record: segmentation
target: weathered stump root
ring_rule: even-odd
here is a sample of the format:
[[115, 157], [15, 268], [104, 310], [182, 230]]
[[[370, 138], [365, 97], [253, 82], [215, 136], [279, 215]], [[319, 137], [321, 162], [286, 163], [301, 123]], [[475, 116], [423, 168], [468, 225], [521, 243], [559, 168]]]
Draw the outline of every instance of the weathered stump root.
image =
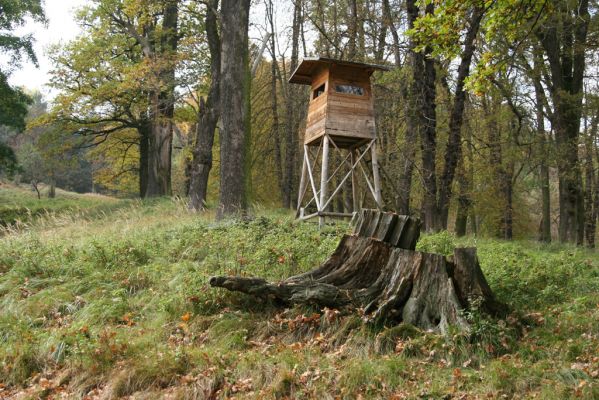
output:
[[324, 307], [338, 307], [350, 306], [363, 309], [366, 318], [375, 322], [391, 323], [406, 322], [427, 330], [431, 329], [445, 333], [451, 324], [467, 331], [469, 325], [460, 311], [471, 307], [473, 299], [479, 299], [481, 309], [494, 315], [502, 310], [502, 306], [496, 302], [480, 268], [475, 248], [457, 248], [449, 259], [441, 255], [414, 251], [419, 232], [420, 222], [414, 218], [364, 209], [355, 226], [354, 235], [344, 236], [332, 256], [315, 270], [289, 278], [279, 283], [271, 283], [259, 278], [235, 277], [214, 277], [210, 279], [210, 285], [288, 304], [313, 304]]

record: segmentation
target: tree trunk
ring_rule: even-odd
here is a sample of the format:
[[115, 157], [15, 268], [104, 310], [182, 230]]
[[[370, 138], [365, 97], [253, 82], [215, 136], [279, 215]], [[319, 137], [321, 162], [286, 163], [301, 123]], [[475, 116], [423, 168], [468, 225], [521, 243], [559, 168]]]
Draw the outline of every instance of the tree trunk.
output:
[[478, 263], [475, 248], [456, 249], [453, 258], [447, 258], [441, 255], [413, 251], [419, 234], [420, 222], [410, 217], [370, 210], [364, 210], [352, 236], [344, 236], [335, 251], [327, 261], [315, 270], [289, 278], [279, 283], [270, 283], [260, 278], [214, 276], [210, 280], [211, 286], [242, 292], [264, 299], [276, 300], [282, 304], [311, 304], [321, 307], [347, 307], [362, 309], [366, 320], [376, 323], [393, 324], [401, 322], [409, 323], [424, 329], [431, 329], [447, 334], [451, 325], [468, 331], [469, 326], [461, 311], [470, 307], [474, 299], [481, 299], [481, 309], [494, 314], [504, 312], [506, 308], [495, 300]]
[[193, 152], [195, 143], [195, 137], [197, 133], [198, 125], [197, 121], [194, 123], [190, 124], [187, 130], [187, 135], [185, 147], [190, 152], [186, 154], [184, 161], [185, 162], [184, 167], [185, 167], [184, 174], [185, 181], [184, 182], [184, 194], [186, 198], [190, 198], [191, 194], [191, 185], [193, 162]]
[[[438, 213], [436, 203], [437, 186], [436, 167], [436, 75], [434, 59], [430, 57], [431, 49], [427, 47], [423, 53], [413, 51], [417, 43], [411, 43], [412, 72], [411, 95], [414, 110], [407, 117], [415, 119], [410, 125], [419, 132], [422, 157], [422, 175], [424, 195], [422, 209], [424, 220], [424, 228], [428, 233], [436, 227], [435, 221]], [[419, 15], [419, 10], [415, 0], [408, 0], [406, 3], [409, 26], [413, 27], [415, 22]], [[426, 7], [425, 13], [430, 14], [434, 13], [434, 4], [430, 3]]]
[[[466, 157], [462, 157], [458, 169], [458, 181], [459, 187], [458, 204], [458, 208], [456, 216], [455, 230], [457, 237], [465, 236], [467, 231], [468, 217], [472, 218], [471, 214], [472, 210], [472, 201], [471, 196], [473, 181], [473, 173], [471, 173], [473, 162], [473, 156], [471, 134], [472, 129], [469, 123], [468, 124], [465, 135], [466, 135], [467, 149], [467, 160]], [[467, 169], [466, 162], [467, 161], [470, 169]]]
[[198, 123], [196, 129], [196, 143], [193, 152], [193, 158], [191, 167], [190, 186], [190, 196], [189, 209], [199, 211], [205, 209], [207, 196], [209, 175], [212, 167], [212, 153], [215, 131], [218, 119], [217, 104], [205, 105], [202, 98], [201, 102]]
[[595, 174], [593, 156], [598, 122], [596, 117], [593, 119], [590, 131], [585, 129], [585, 185], [585, 238], [587, 247], [591, 248], [595, 248], [596, 217], [595, 202], [594, 195], [596, 191], [595, 184]]
[[220, 114], [220, 85], [221, 63], [221, 49], [216, 12], [218, 8], [218, 0], [211, 0], [206, 10], [205, 25], [206, 33], [211, 59], [211, 82], [206, 102], [201, 98], [196, 129], [196, 138], [191, 169], [190, 186], [190, 199], [189, 208], [195, 210], [201, 210], [205, 207], [207, 195], [209, 174], [212, 167], [212, 158], [215, 130]]
[[[504, 201], [505, 203], [503, 213], [502, 224], [503, 238], [507, 240], [513, 240], [513, 190], [512, 173], [504, 171], [502, 185]], [[513, 167], [509, 170], [513, 172]]]
[[221, 110], [226, 110], [222, 115], [222, 130], [220, 134], [220, 156], [221, 160], [220, 177], [220, 193], [218, 214], [219, 218], [229, 215], [247, 211], [246, 192], [247, 187], [246, 174], [247, 142], [249, 90], [250, 85], [248, 59], [248, 31], [250, 0], [223, 0], [221, 8], [221, 77], [220, 88]]
[[41, 194], [39, 188], [39, 182], [35, 181], [32, 181], [31, 183], [33, 188], [34, 188], [37, 194], [38, 201], [39, 200], [41, 200]]
[[[287, 85], [286, 111], [285, 154], [285, 172], [284, 176], [285, 180], [283, 194], [283, 205], [287, 208], [293, 208], [295, 180], [298, 149], [298, 119], [296, 113], [296, 103], [298, 92], [297, 85]], [[292, 31], [291, 55], [290, 64], [290, 72], [294, 71], [298, 65], [299, 49], [299, 39], [301, 19], [301, 2], [295, 1], [294, 8]]]
[[[172, 142], [172, 122], [167, 120], [157, 119], [160, 117], [154, 117], [148, 143], [148, 178], [145, 197], [151, 197], [171, 195], [171, 164]], [[158, 116], [163, 112], [157, 112]]]
[[277, 75], [278, 67], [276, 43], [276, 34], [274, 22], [274, 5], [272, 0], [269, 0], [266, 4], [267, 7], [266, 12], [271, 34], [270, 39], [271, 67], [271, 109], [273, 121], [272, 132], [275, 161], [275, 171], [281, 196], [282, 207], [286, 207], [285, 190], [284, 170], [281, 141], [281, 128], [279, 116], [278, 98], [277, 91]]
[[456, 216], [455, 229], [456, 236], [461, 237], [466, 235], [469, 212], [471, 204], [469, 196], [470, 188], [464, 165], [464, 161], [463, 158], [461, 164], [458, 168], [458, 182], [459, 186], [458, 207]]
[[541, 81], [541, 69], [543, 66], [541, 56], [535, 48], [534, 55], [534, 73], [533, 80], [535, 92], [537, 135], [539, 143], [539, 177], [541, 189], [542, 203], [542, 212], [540, 228], [539, 241], [548, 243], [551, 242], [551, 202], [549, 176], [548, 157], [547, 153], [549, 149], [547, 142], [545, 128], [545, 119], [543, 102], [544, 90]]
[[475, 7], [472, 12], [468, 29], [465, 37], [464, 48], [459, 66], [455, 94], [449, 122], [449, 137], [445, 152], [444, 160], [445, 162], [443, 172], [439, 186], [438, 203], [437, 202], [438, 217], [436, 226], [436, 230], [442, 230], [447, 228], [449, 209], [452, 192], [452, 186], [458, 161], [461, 156], [461, 133], [466, 96], [465, 81], [469, 75], [470, 67], [476, 46], [475, 42], [484, 13], [484, 9], [480, 7]]
[[491, 97], [491, 105], [487, 104], [486, 100], [482, 100], [488, 122], [487, 126], [488, 134], [489, 162], [489, 167], [492, 173], [494, 197], [500, 200], [500, 212], [497, 230], [497, 237], [508, 240], [511, 240], [513, 236], [513, 184], [512, 180], [513, 172], [513, 162], [509, 160], [506, 162], [503, 157], [501, 129], [497, 120], [501, 110], [501, 104], [499, 99]]
[[584, 229], [584, 203], [581, 188], [581, 174], [578, 156], [578, 140], [582, 107], [583, 84], [585, 65], [585, 55], [588, 25], [590, 20], [588, 0], [579, 0], [576, 7], [568, 8], [561, 3], [547, 22], [537, 33], [546, 55], [551, 74], [550, 91], [554, 106], [553, 119], [556, 141], [559, 181], [560, 179], [560, 207], [559, 238], [561, 242], [575, 242], [582, 246]]
[[[394, 23], [394, 19], [392, 14], [390, 5], [389, 0], [383, 0], [383, 15], [385, 20], [385, 24], [390, 28], [393, 39], [393, 48], [394, 62], [397, 67], [401, 67], [400, 45], [401, 47], [399, 35]], [[407, 0], [413, 5], [415, 3], [411, 0]], [[413, 20], [411, 22], [413, 25]]]
[[[414, 48], [415, 44], [413, 40], [410, 43], [410, 51], [409, 56], [411, 61], [413, 73], [412, 79], [409, 83], [401, 82], [401, 94], [403, 99], [406, 118], [406, 128], [405, 139], [403, 147], [405, 151], [401, 160], [398, 182], [397, 210], [399, 214], [410, 215], [410, 206], [412, 183], [418, 135], [419, 135], [419, 121], [417, 111], [417, 99], [421, 95], [419, 86], [415, 78], [416, 74], [415, 70], [419, 69], [422, 65], [423, 59], [420, 54], [414, 52]], [[384, 12], [386, 23], [390, 25], [394, 41], [395, 50], [394, 54], [396, 67], [400, 68], [399, 41], [396, 30], [393, 23], [389, 1], [385, 0], [383, 3]], [[407, 4], [409, 21], [409, 27], [412, 28], [415, 20], [418, 16], [418, 9], [415, 4], [415, 0], [408, 0]]]
[[148, 175], [149, 167], [148, 162], [150, 127], [148, 121], [141, 121], [140, 127], [138, 128], [140, 144], [139, 145], [139, 152], [140, 156], [139, 163], [139, 194], [141, 198], [145, 198], [146, 196], [148, 181]]
[[350, 61], [356, 61], [357, 40], [358, 22], [358, 11], [357, 0], [349, 0], [348, 30], [347, 59]]
[[[592, 220], [595, 227], [599, 219], [599, 173], [595, 173], [594, 185], [593, 204], [593, 211]], [[599, 146], [594, 146], [595, 154], [595, 160], [599, 160]], [[595, 135], [597, 132], [595, 130]]]
[[56, 197], [56, 182], [54, 176], [50, 177], [49, 187], [48, 194], [48, 198], [53, 199]]
[[150, 96], [152, 117], [150, 137], [148, 143], [149, 154], [148, 161], [148, 182], [146, 192], [146, 197], [161, 196], [170, 196], [172, 192], [171, 187], [171, 163], [173, 132], [173, 122], [175, 102], [175, 88], [176, 84], [175, 69], [179, 35], [178, 28], [178, 20], [179, 12], [177, 0], [167, 0], [164, 5], [164, 14], [162, 22], [162, 31], [160, 35], [160, 45], [159, 49], [160, 63], [165, 64], [157, 66], [161, 87], [153, 92]]

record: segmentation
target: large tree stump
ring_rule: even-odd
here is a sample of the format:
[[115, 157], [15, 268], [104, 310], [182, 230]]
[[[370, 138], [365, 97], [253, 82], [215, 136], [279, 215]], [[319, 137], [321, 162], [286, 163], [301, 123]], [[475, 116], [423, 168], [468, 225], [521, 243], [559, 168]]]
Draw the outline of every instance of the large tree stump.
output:
[[240, 292], [266, 299], [276, 300], [284, 304], [295, 304], [299, 303], [338, 308], [348, 306], [363, 309], [365, 318], [370, 321], [391, 324], [402, 322], [410, 323], [424, 329], [430, 329], [446, 333], [450, 324], [466, 331], [469, 326], [461, 311], [470, 307], [474, 299], [479, 299], [483, 311], [495, 314], [502, 310], [502, 306], [496, 302], [480, 268], [475, 248], [455, 248], [453, 257], [414, 251], [420, 229], [420, 220], [411, 217], [371, 210], [363, 210], [355, 223], [354, 234], [344, 236], [331, 257], [315, 270], [289, 278], [277, 283], [270, 283], [260, 278], [228, 276], [212, 277], [210, 281], [211, 286]]

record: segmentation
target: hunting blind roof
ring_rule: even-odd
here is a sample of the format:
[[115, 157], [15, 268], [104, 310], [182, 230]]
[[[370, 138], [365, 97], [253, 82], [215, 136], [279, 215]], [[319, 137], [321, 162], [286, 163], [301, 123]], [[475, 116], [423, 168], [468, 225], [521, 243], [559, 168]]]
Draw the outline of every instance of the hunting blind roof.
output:
[[387, 71], [391, 68], [381, 65], [338, 60], [324, 57], [311, 57], [309, 58], [304, 58], [302, 61], [293, 73], [289, 80], [290, 83], [311, 85], [314, 76], [320, 69], [320, 67], [330, 67], [334, 65], [347, 67], [353, 69], [367, 71], [369, 76], [376, 70]]

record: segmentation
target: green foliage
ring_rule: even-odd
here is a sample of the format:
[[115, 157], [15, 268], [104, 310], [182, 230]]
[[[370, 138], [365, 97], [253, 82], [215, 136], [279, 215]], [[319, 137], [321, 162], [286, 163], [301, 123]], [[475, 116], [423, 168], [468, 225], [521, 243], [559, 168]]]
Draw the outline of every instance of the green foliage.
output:
[[32, 102], [31, 98], [24, 93], [20, 88], [14, 88], [9, 85], [7, 80], [7, 76], [0, 70], [0, 126], [6, 126], [14, 128], [20, 131], [25, 128], [25, 118], [27, 114], [27, 106]]
[[11, 87], [8, 83], [8, 77], [13, 69], [18, 67], [24, 55], [37, 65], [37, 59], [33, 49], [33, 39], [31, 35], [19, 36], [14, 33], [16, 29], [22, 26], [28, 18], [43, 22], [45, 19], [41, 0], [11, 0], [2, 2], [0, 17], [0, 51], [4, 54], [10, 56], [10, 66], [0, 65], [0, 125], [9, 126], [21, 131], [25, 126], [24, 120], [27, 113], [27, 105], [31, 103], [31, 99], [19, 88]]
[[481, 24], [480, 31], [486, 42], [490, 44], [482, 53], [473, 71], [467, 79], [467, 88], [476, 94], [482, 94], [491, 87], [491, 81], [497, 73], [505, 70], [507, 66], [508, 54], [518, 47], [513, 45], [522, 43], [536, 26], [542, 25], [545, 18], [550, 14], [554, 7], [548, 5], [546, 1], [540, 0], [525, 2], [510, 0], [489, 1], [485, 0], [452, 0], [439, 2], [430, 0], [420, 0], [419, 5], [434, 4], [434, 13], [421, 16], [415, 23], [414, 28], [407, 33], [415, 38], [418, 44], [415, 50], [422, 51], [428, 47], [432, 49], [432, 57], [448, 60], [455, 59], [461, 52], [462, 39], [469, 24], [473, 9], [481, 8], [484, 14]]
[[452, 255], [455, 247], [456, 247], [454, 235], [446, 231], [441, 231], [434, 234], [428, 234], [422, 235], [417, 244], [417, 250], [420, 251], [445, 255]]
[[0, 142], [0, 176], [5, 176], [12, 177], [17, 170], [19, 170], [16, 156], [12, 148]]

